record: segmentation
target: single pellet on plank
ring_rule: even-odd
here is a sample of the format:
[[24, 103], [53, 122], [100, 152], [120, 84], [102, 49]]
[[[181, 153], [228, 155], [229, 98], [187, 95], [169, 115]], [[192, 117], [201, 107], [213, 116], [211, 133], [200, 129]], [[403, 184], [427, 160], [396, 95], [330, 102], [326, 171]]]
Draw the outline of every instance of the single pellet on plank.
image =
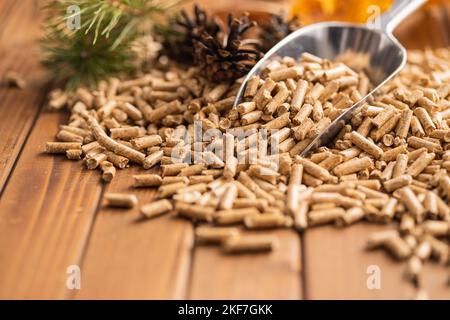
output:
[[136, 196], [132, 194], [114, 193], [107, 193], [104, 195], [105, 201], [105, 205], [109, 207], [128, 208], [133, 208], [138, 202], [138, 200]]
[[60, 154], [64, 154], [69, 150], [81, 150], [82, 143], [78, 142], [47, 142], [46, 145], [46, 151], [47, 153]]
[[272, 236], [260, 235], [247, 235], [243, 236], [231, 237], [224, 242], [222, 247], [224, 252], [229, 253], [239, 253], [262, 252], [267, 252], [271, 251], [276, 247], [277, 243], [277, 238]]

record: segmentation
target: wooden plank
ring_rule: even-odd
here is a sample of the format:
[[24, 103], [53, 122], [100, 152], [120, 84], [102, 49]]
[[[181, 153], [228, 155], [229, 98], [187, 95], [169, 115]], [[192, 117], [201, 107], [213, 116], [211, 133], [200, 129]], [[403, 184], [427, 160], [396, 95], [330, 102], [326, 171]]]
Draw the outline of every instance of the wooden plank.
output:
[[441, 299], [450, 300], [450, 275], [449, 268], [438, 264], [434, 262], [427, 262], [423, 269], [422, 278], [422, 284], [430, 299]]
[[196, 246], [195, 250], [189, 299], [302, 299], [302, 288], [300, 266], [301, 251], [299, 235], [291, 230], [278, 230], [271, 233], [279, 237], [280, 246], [270, 253], [232, 255], [222, 254], [218, 247]]
[[[394, 260], [383, 251], [365, 251], [366, 239], [370, 233], [387, 229], [387, 225], [376, 225], [362, 223], [342, 229], [331, 226], [318, 227], [306, 230], [304, 238], [304, 250], [306, 293], [308, 299], [410, 299], [414, 297], [414, 291], [412, 286], [404, 280], [404, 269], [405, 265]], [[380, 277], [381, 289], [369, 289], [367, 285], [368, 278], [373, 274], [369, 266], [377, 266], [381, 272]]]
[[69, 265], [78, 265], [92, 224], [101, 189], [97, 173], [80, 168], [82, 164], [41, 153], [45, 148], [45, 141], [52, 141], [59, 124], [67, 121], [67, 115], [59, 113], [42, 113], [37, 121], [0, 201], [0, 298], [64, 298], [66, 294], [66, 270]]
[[2, 46], [9, 47], [17, 43], [24, 42], [28, 42], [32, 39], [35, 39], [40, 33], [40, 29], [41, 15], [38, 0], [24, 0], [20, 1], [12, 0], [2, 0], [0, 4], [0, 43]]
[[4, 17], [0, 18], [0, 75], [4, 75], [9, 70], [17, 71], [27, 81], [27, 87], [22, 90], [0, 86], [0, 135], [3, 139], [0, 139], [0, 195], [21, 149], [29, 134], [46, 94], [47, 78], [39, 64], [38, 50], [35, 41], [39, 34], [39, 19], [37, 9], [34, 1], [13, 1], [9, 0], [1, 3], [0, 10], [9, 13]]
[[[442, 3], [441, 5], [429, 4], [427, 9], [415, 15], [416, 19], [408, 25], [402, 26], [402, 34], [400, 40], [404, 40], [404, 44], [409, 48], [416, 48], [418, 49], [428, 47], [445, 47], [450, 45], [450, 31], [449, 27], [450, 15], [450, 4], [446, 4]], [[429, 297], [433, 299], [450, 299], [450, 289], [449, 287], [450, 275], [447, 268], [432, 262], [427, 262], [422, 273], [422, 283], [424, 288], [428, 293]]]
[[0, 38], [2, 41], [5, 33], [5, 27], [8, 21], [9, 24], [9, 20], [8, 17], [10, 17], [12, 11], [15, 6], [18, 7], [14, 0], [7, 0], [0, 2]]
[[[368, 252], [363, 249], [369, 232], [386, 229], [386, 226], [360, 224], [343, 230], [337, 229], [331, 226], [313, 229], [306, 231], [304, 239], [304, 250], [306, 289], [307, 298], [312, 299], [412, 299], [415, 295], [415, 290], [405, 279], [404, 274], [405, 264], [394, 261], [382, 251]], [[448, 33], [442, 32], [442, 28], [448, 20], [448, 16], [432, 7], [415, 13], [398, 27], [396, 33], [401, 43], [409, 49], [422, 49], [426, 47], [440, 47], [448, 45]], [[446, 287], [448, 272], [444, 267], [429, 263], [424, 269], [424, 286], [431, 298], [448, 298], [449, 293], [448, 286]], [[369, 290], [366, 284], [368, 276], [367, 267], [371, 265], [379, 266], [381, 271], [381, 290]], [[436, 20], [437, 15], [441, 17], [441, 21]]]
[[[129, 211], [107, 208], [101, 208], [91, 236], [84, 261], [81, 268], [83, 282], [81, 290], [75, 293], [77, 299], [182, 299], [186, 297], [193, 240], [193, 228], [191, 222], [168, 215], [151, 220], [139, 221], [139, 206]], [[118, 171], [117, 175], [106, 189], [107, 192], [123, 192], [136, 194], [141, 205], [152, 201], [155, 195], [154, 190], [142, 188], [138, 189], [131, 189], [132, 174], [146, 172], [142, 169], [136, 167]]]
[[[37, 121], [5, 190], [0, 206], [0, 298], [61, 298], [68, 297], [87, 298], [275, 298], [301, 299], [300, 245], [299, 236], [290, 230], [277, 231], [281, 238], [281, 247], [269, 254], [230, 256], [222, 255], [216, 247], [195, 247], [190, 291], [187, 288], [193, 236], [190, 222], [165, 217], [140, 223], [136, 222], [137, 210], [125, 213], [103, 208], [96, 221], [92, 235], [87, 243], [101, 191], [98, 174], [81, 169], [79, 164], [40, 154], [45, 140], [52, 140], [58, 124], [66, 120], [62, 115], [44, 113]], [[363, 248], [368, 233], [386, 227], [358, 225], [344, 230], [335, 230], [332, 226], [306, 231], [306, 272], [307, 298], [411, 298], [413, 289], [403, 279], [404, 265], [396, 263], [383, 252], [366, 253]], [[0, 134], [5, 137], [3, 129], [7, 127], [5, 143], [0, 140], [0, 188], [8, 175], [33, 123], [34, 116], [42, 102], [40, 72], [28, 66], [29, 60], [36, 64], [37, 58], [25, 57], [29, 49], [21, 44], [25, 31], [20, 33], [19, 41], [14, 43], [14, 51], [5, 52], [0, 45], [0, 74], [11, 66], [26, 74], [32, 87], [25, 101], [21, 102], [23, 91], [14, 91], [15, 95], [9, 98], [0, 93], [0, 119]], [[444, 286], [448, 275], [444, 268], [429, 264], [424, 281], [432, 298], [448, 298], [448, 287]], [[67, 266], [81, 262], [82, 290], [68, 292], [65, 286]], [[382, 290], [368, 291], [366, 284], [368, 275], [366, 271], [368, 265], [378, 265], [381, 269]], [[128, 191], [130, 175], [138, 169], [119, 171], [117, 179], [107, 190]], [[6, 29], [0, 28], [0, 39], [16, 30], [27, 30], [19, 25], [19, 29], [13, 24], [7, 24]], [[146, 190], [138, 190], [142, 202], [151, 201], [153, 193]], [[5, 109], [14, 110], [13, 114], [2, 113]], [[27, 1], [17, 1], [22, 6]], [[21, 16], [15, 24], [25, 19]], [[5, 107], [14, 104], [14, 109]], [[87, 245], [87, 254], [82, 253]], [[26, 119], [26, 123], [17, 122]]]

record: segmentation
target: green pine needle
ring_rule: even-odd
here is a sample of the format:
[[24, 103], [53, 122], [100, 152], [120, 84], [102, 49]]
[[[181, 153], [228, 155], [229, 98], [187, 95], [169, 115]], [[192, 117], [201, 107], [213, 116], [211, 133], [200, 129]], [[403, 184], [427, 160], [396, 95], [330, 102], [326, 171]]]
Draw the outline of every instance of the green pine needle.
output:
[[56, 81], [61, 81], [65, 83], [67, 89], [72, 90], [81, 84], [90, 87], [94, 87], [97, 82], [110, 76], [125, 72], [130, 71], [134, 57], [134, 53], [127, 47], [127, 43], [123, 43], [112, 51], [111, 46], [111, 41], [105, 38], [101, 38], [93, 45], [91, 36], [77, 36], [73, 37], [60, 33], [54, 33], [46, 37], [42, 44], [42, 49], [46, 58], [43, 61], [44, 66], [53, 72]]
[[[52, 71], [56, 80], [64, 82], [67, 89], [73, 89], [81, 85], [92, 87], [100, 80], [115, 75], [131, 71], [136, 54], [130, 49], [133, 41], [142, 36], [152, 31], [152, 26], [160, 23], [167, 12], [183, 0], [54, 0], [47, 3], [43, 8], [47, 13], [48, 19], [44, 27], [45, 35], [41, 42], [42, 50], [44, 54], [43, 64]], [[69, 30], [66, 25], [68, 20], [75, 18], [74, 14], [67, 14], [67, 8], [73, 4], [80, 8], [80, 28], [75, 30]]]

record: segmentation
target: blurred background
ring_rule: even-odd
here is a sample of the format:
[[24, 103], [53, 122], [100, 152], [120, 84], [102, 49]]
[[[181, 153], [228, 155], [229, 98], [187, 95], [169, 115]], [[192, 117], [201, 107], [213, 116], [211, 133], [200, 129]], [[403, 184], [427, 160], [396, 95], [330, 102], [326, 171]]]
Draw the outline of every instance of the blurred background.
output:
[[[287, 12], [290, 16], [299, 15], [302, 25], [323, 21], [342, 21], [364, 23], [374, 12], [374, 6], [378, 7], [381, 13], [390, 7], [394, 0], [278, 0], [231, 0], [212, 2], [208, 0], [199, 0], [197, 1], [188, 1], [185, 6], [190, 7], [193, 2], [197, 2], [209, 11], [216, 13], [224, 17], [231, 11], [237, 13], [249, 12], [253, 19], [260, 21], [268, 18], [269, 13]], [[396, 34], [408, 49], [418, 48], [450, 45], [450, 0], [428, 0], [427, 4], [409, 18], [397, 29]]]

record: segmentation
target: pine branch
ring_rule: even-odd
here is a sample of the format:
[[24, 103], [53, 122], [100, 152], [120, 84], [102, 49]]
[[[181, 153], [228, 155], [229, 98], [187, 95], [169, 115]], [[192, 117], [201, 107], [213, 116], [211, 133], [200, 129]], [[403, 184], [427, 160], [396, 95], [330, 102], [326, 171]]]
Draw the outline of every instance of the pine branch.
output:
[[131, 63], [134, 59], [134, 53], [127, 47], [128, 43], [123, 43], [112, 51], [111, 46], [111, 41], [105, 38], [101, 38], [93, 45], [91, 36], [80, 35], [72, 36], [67, 35], [63, 32], [53, 32], [46, 37], [42, 44], [42, 49], [46, 58], [41, 62], [53, 73], [56, 81], [65, 83], [67, 89], [71, 90], [82, 84], [91, 88], [100, 80], [110, 76], [129, 71], [131, 70]]
[[[44, 26], [45, 36], [41, 42], [44, 55], [43, 64], [53, 72], [56, 80], [65, 82], [67, 88], [71, 89], [79, 85], [94, 86], [99, 80], [131, 70], [136, 54], [131, 50], [132, 44], [136, 39], [143, 36], [152, 30], [152, 26], [160, 23], [167, 11], [182, 1], [180, 0], [57, 0], [48, 2], [44, 7], [48, 17], [47, 22]], [[80, 27], [75, 30], [69, 30], [66, 26], [67, 20], [75, 18], [66, 12], [67, 8], [73, 4], [80, 8]]]

